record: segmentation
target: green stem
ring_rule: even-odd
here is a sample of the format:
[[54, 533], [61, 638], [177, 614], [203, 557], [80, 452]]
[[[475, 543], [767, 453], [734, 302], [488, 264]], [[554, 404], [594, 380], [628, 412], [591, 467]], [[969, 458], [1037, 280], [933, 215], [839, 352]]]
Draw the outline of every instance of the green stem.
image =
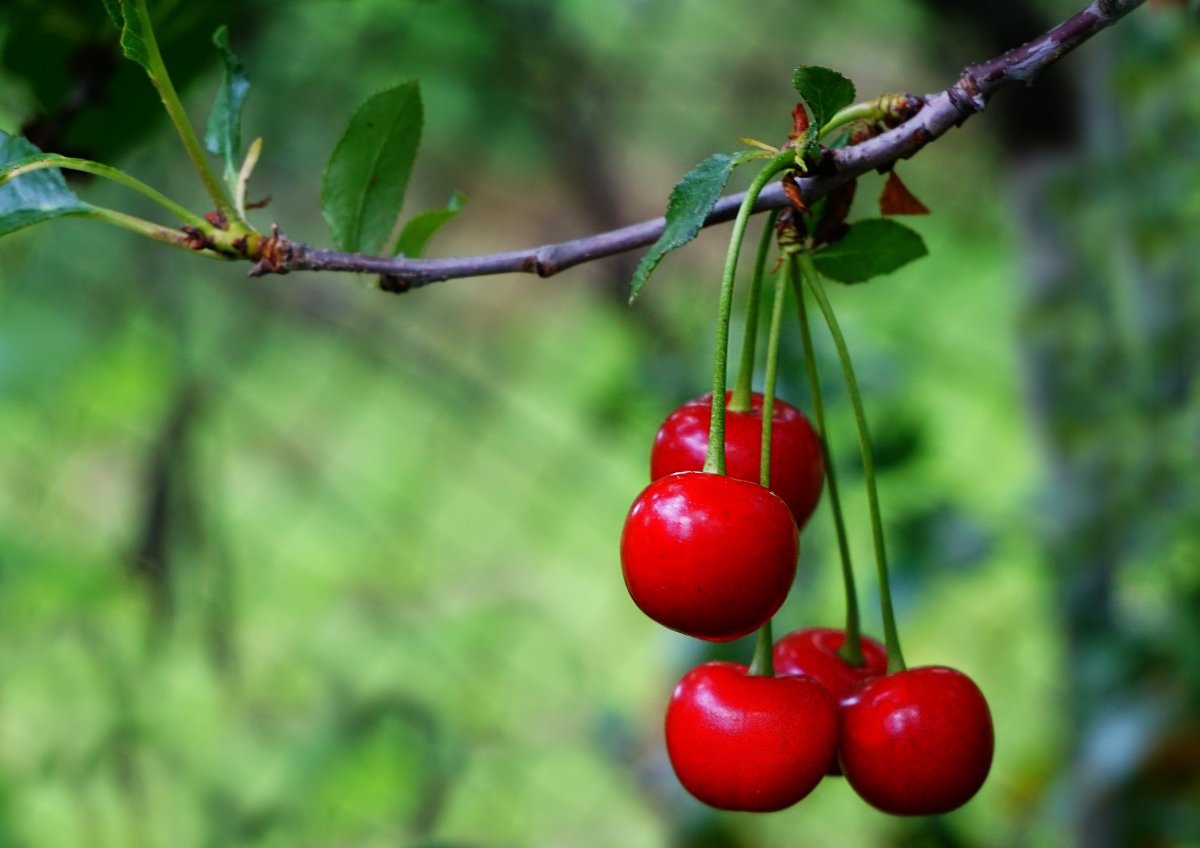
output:
[[725, 451], [724, 446], [726, 373], [728, 354], [728, 341], [734, 281], [742, 241], [758, 195], [774, 175], [794, 165], [794, 150], [785, 150], [776, 155], [756, 176], [748, 188], [735, 220], [726, 259], [719, 302], [716, 346], [714, 358], [712, 406], [708, 448], [703, 471], [720, 474], [725, 474]]
[[[773, 303], [768, 342], [762, 413], [763, 417], [760, 468], [760, 482], [763, 487], [770, 487], [773, 426], [773, 413], [777, 375], [779, 342], [781, 334], [783, 309], [785, 300], [786, 270], [781, 268], [776, 277], [773, 296]], [[753, 675], [774, 676], [773, 657], [773, 641], [771, 620], [768, 620], [759, 631], [755, 653], [749, 672]]]
[[[773, 426], [773, 413], [777, 376], [778, 354], [787, 277], [786, 270], [781, 268], [776, 277], [773, 296], [773, 303], [768, 342], [762, 413], [763, 417], [760, 469], [760, 482], [763, 487], [770, 487]], [[755, 654], [748, 673], [774, 677], [772, 624], [769, 619], [759, 631]]]
[[820, 130], [819, 137], [826, 138], [835, 131], [850, 123], [858, 120], [877, 121], [883, 117], [880, 101], [876, 99], [868, 102], [856, 103], [837, 111]]
[[852, 104], [838, 111], [830, 119], [820, 130], [819, 138], [825, 138], [846, 125], [859, 120], [869, 123], [877, 123], [891, 116], [895, 116], [907, 105], [912, 103], [912, 98], [904, 94], [886, 94], [870, 101]]
[[806, 373], [813, 404], [814, 416], [824, 461], [826, 480], [840, 559], [846, 605], [845, 638], [838, 652], [842, 659], [852, 666], [862, 666], [866, 662], [861, 649], [861, 627], [855, 580], [828, 430], [826, 423], [821, 385], [816, 366], [815, 350], [808, 318], [804, 292], [794, 258], [788, 260], [788, 272], [795, 295]]
[[90, 206], [84, 211], [73, 213], [73, 217], [77, 217], [95, 220], [125, 229], [155, 240], [187, 251], [191, 253], [221, 259], [229, 258], [209, 250], [198, 250], [190, 244], [186, 234], [178, 230], [167, 227], [105, 207]]
[[212, 226], [201, 217], [168, 198], [149, 185], [116, 168], [88, 160], [48, 155], [10, 166], [0, 178], [0, 185], [27, 173], [44, 169], [64, 169], [87, 173], [114, 181], [138, 192], [160, 205], [185, 223], [203, 229], [208, 229]]
[[230, 222], [239, 221], [231, 199], [225, 186], [210, 166], [203, 148], [188, 117], [170, 78], [157, 43], [145, 0], [134, 0], [133, 7], [145, 46], [149, 75], [205, 189], [214, 202], [217, 210]]
[[831, 305], [828, 300], [815, 267], [807, 254], [801, 252], [797, 259], [807, 285], [824, 316], [839, 356], [856, 421], [863, 464], [879, 584], [880, 598], [889, 673], [904, 670], [905, 665], [895, 621], [891, 595], [889, 577], [870, 436], [861, 396], [847, 346]]
[[782, 267], [776, 277], [772, 313], [769, 333], [762, 410], [762, 436], [760, 466], [760, 481], [762, 486], [770, 488], [773, 423], [773, 415], [777, 377], [779, 340], [780, 340], [787, 274]]
[[773, 677], [775, 675], [773, 660], [773, 641], [772, 624], [769, 619], [758, 631], [754, 655], [748, 670], [748, 675]]
[[766, 264], [770, 249], [774, 241], [774, 232], [779, 210], [771, 210], [768, 214], [758, 245], [750, 288], [746, 304], [745, 329], [738, 375], [728, 407], [730, 411], [748, 412], [752, 404], [752, 387], [761, 295]]

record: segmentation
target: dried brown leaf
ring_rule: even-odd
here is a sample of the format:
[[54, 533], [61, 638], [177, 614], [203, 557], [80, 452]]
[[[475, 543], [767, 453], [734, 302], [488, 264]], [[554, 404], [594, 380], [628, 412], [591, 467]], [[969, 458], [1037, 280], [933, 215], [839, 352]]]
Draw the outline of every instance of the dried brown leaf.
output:
[[910, 191], [901, 180], [893, 169], [889, 173], [879, 200], [881, 215], [920, 215], [929, 214], [930, 210], [917, 198]]

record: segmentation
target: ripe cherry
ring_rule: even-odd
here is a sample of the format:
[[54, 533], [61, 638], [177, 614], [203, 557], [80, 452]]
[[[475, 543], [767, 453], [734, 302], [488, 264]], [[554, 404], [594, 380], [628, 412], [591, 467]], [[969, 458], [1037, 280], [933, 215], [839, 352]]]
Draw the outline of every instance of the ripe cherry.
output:
[[[772, 422], [771, 488], [789, 505], [798, 526], [803, 526], [817, 505], [824, 481], [824, 464], [820, 441], [806, 417], [794, 407], [776, 398], [773, 409]], [[667, 417], [657, 433], [651, 453], [651, 479], [657, 479], [673, 472], [701, 470], [707, 449], [711, 416], [711, 393], [682, 404]], [[726, 411], [725, 438], [727, 474], [735, 478], [756, 482], [760, 480], [763, 396], [753, 392], [750, 410], [745, 412]], [[726, 392], [727, 403], [733, 393]]]
[[[778, 674], [805, 675], [819, 682], [839, 707], [869, 681], [886, 674], [887, 658], [884, 646], [870, 637], [860, 636], [860, 646], [864, 661], [861, 666], [850, 665], [838, 652], [845, 640], [845, 632], [839, 629], [818, 627], [796, 630], [779, 639], [774, 648], [774, 665]], [[827, 774], [842, 775], [836, 753], [829, 762]]]
[[820, 683], [838, 704], [849, 697], [868, 681], [886, 674], [887, 658], [884, 646], [871, 637], [860, 636], [860, 644], [864, 665], [852, 666], [837, 653], [845, 641], [845, 633], [841, 629], [816, 627], [797, 630], [779, 639], [774, 648], [774, 665], [779, 674], [807, 675]]
[[671, 764], [682, 785], [697, 799], [719, 809], [759, 812], [781, 810], [801, 800], [818, 784], [836, 747], [836, 708], [820, 685], [805, 677], [772, 677], [747, 675], [747, 666], [728, 662], [709, 662], [689, 671], [676, 686], [666, 713], [666, 747]]
[[621, 560], [626, 585], [636, 605], [651, 618], [669, 628], [709, 641], [727, 641], [741, 637], [761, 627], [782, 605], [794, 579], [798, 549], [798, 532], [788, 507], [779, 497], [756, 483], [703, 472], [681, 472], [653, 481], [636, 499], [626, 519], [621, 539]]
[[986, 780], [995, 746], [989, 708], [979, 688], [965, 674], [946, 667], [934, 666], [911, 669], [876, 679], [865, 686], [842, 707], [839, 758], [848, 782], [863, 799], [879, 810], [898, 815], [941, 814], [957, 808], [971, 799]]

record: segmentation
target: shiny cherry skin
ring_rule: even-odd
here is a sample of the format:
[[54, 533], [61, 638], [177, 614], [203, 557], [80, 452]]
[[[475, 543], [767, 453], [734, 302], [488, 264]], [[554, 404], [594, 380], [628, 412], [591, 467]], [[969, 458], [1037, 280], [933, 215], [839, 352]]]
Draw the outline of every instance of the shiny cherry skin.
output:
[[836, 746], [836, 708], [826, 692], [811, 679], [791, 676], [771, 677], [748, 675], [746, 665], [728, 662], [708, 662], [689, 671], [676, 686], [667, 709], [665, 726], [668, 757], [681, 784], [697, 799], [717, 809], [756, 812], [781, 810], [803, 799], [819, 783]]
[[774, 662], [777, 673], [809, 676], [821, 684], [836, 702], [840, 703], [852, 695], [866, 682], [886, 674], [887, 658], [884, 646], [876, 640], [866, 636], [859, 637], [864, 664], [860, 666], [851, 666], [838, 653], [846, 638], [842, 629], [814, 627], [794, 631], [779, 639], [774, 646]]
[[862, 798], [881, 811], [898, 815], [924, 815], [945, 813], [962, 806], [976, 794], [989, 773], [994, 747], [993, 725], [985, 698], [974, 682], [961, 672], [941, 666], [915, 668], [878, 678], [862, 688], [842, 707], [839, 754], [842, 769], [849, 783]]
[[[846, 638], [842, 629], [816, 627], [793, 631], [777, 641], [774, 648], [774, 663], [777, 674], [806, 675], [821, 684], [839, 706], [868, 682], [886, 674], [887, 658], [884, 646], [870, 637], [860, 636], [860, 644], [864, 662], [862, 666], [851, 666], [838, 653]], [[836, 754], [830, 760], [827, 773], [836, 776], [842, 774]]]
[[790, 511], [779, 497], [756, 483], [703, 472], [682, 472], [654, 480], [636, 499], [626, 519], [620, 545], [623, 575], [632, 600], [651, 618], [669, 628], [709, 641], [727, 641], [744, 636], [760, 628], [782, 605], [794, 580], [798, 550], [798, 533]]
[[[820, 441], [808, 420], [797, 408], [776, 398], [772, 418], [771, 489], [783, 498], [791, 510], [798, 526], [803, 527], [818, 503], [824, 482], [824, 463]], [[651, 453], [651, 480], [673, 472], [702, 469], [706, 455], [711, 417], [711, 393], [682, 404], [667, 417], [657, 433]], [[744, 412], [726, 411], [726, 472], [733, 477], [754, 482], [760, 481], [763, 396], [753, 392], [750, 411]], [[733, 392], [726, 392], [727, 403]]]

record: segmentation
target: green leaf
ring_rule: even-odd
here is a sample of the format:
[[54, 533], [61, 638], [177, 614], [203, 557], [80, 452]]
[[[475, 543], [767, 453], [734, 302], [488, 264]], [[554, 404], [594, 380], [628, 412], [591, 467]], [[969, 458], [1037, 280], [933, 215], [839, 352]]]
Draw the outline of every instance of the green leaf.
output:
[[630, 303], [638, 296], [655, 269], [666, 254], [685, 245], [695, 237], [719, 198], [734, 167], [744, 160], [744, 154], [714, 154], [687, 173], [671, 192], [666, 215], [666, 225], [662, 234], [643, 256], [636, 267], [631, 284]]
[[[145, 0], [120, 0], [120, 9], [121, 19], [118, 23], [122, 30], [120, 39], [120, 43], [124, 56], [143, 67], [148, 73], [152, 73], [150, 65], [149, 54], [140, 20], [137, 15], [136, 10], [137, 4]], [[106, 0], [105, 5], [111, 17], [113, 16], [112, 0]]]
[[[146, 143], [146, 137], [167, 125], [167, 116], [156, 90], [146, 84], [146, 71], [134, 62], [121, 61], [101, 78], [95, 76], [109, 59], [100, 44], [118, 41], [124, 21], [118, 0], [110, 0], [111, 8], [93, 0], [48, 0], [0, 2], [0, 24], [9, 35], [0, 51], [0, 78], [5, 86], [19, 86], [43, 114], [69, 116], [69, 120], [50, 121], [40, 128], [36, 142], [45, 149], [85, 151], [87, 156], [102, 162], [116, 161]], [[152, 0], [161, 53], [169, 58], [171, 76], [177, 90], [188, 100], [189, 89], [209, 84], [213, 69], [212, 32], [225, 20], [245, 14], [245, 0], [204, 0], [200, 2], [168, 2]], [[88, 90], [95, 96], [80, 96], [83, 77], [103, 86]], [[22, 123], [19, 108], [8, 121]], [[119, 18], [115, 27], [109, 13], [115, 11]], [[1, 119], [0, 127], [15, 131]]]
[[118, 29], [122, 29], [124, 25], [124, 18], [120, 0], [102, 0], [105, 9], [108, 15], [114, 24]]
[[343, 251], [377, 253], [384, 247], [400, 211], [422, 132], [423, 113], [418, 81], [411, 80], [372, 96], [354, 112], [325, 169], [322, 187], [322, 212], [330, 228], [335, 244]]
[[222, 85], [217, 94], [208, 122], [204, 142], [209, 152], [224, 159], [226, 179], [232, 181], [237, 171], [241, 148], [241, 114], [250, 83], [241, 63], [231, 50], [228, 27], [223, 25], [215, 31], [212, 39], [221, 57], [224, 68], [224, 77]]
[[[60, 170], [45, 169], [24, 174], [0, 185], [0, 235], [5, 235], [25, 227], [63, 216], [88, 212], [91, 207], [77, 198], [67, 187]], [[15, 167], [46, 156], [34, 145], [22, 137], [0, 132], [0, 179]]]
[[842, 74], [827, 68], [818, 66], [800, 66], [793, 73], [793, 85], [812, 114], [812, 127], [814, 131], [819, 131], [837, 111], [854, 102], [856, 92], [854, 84]]
[[464, 207], [466, 196], [459, 192], [455, 192], [450, 199], [446, 208], [427, 211], [416, 215], [406, 223], [398, 239], [393, 253], [415, 258], [422, 256], [429, 240], [443, 225], [456, 217]]
[[860, 221], [851, 225], [846, 235], [838, 242], [813, 254], [813, 261], [820, 272], [831, 279], [844, 283], [859, 283], [894, 271], [928, 253], [922, 238], [916, 231], [891, 219], [877, 218]]

